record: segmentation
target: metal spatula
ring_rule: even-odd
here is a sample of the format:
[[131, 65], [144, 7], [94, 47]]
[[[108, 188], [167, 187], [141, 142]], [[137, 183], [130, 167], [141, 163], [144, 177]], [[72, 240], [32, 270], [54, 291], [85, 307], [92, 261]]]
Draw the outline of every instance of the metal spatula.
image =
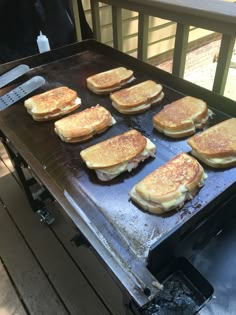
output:
[[10, 70], [4, 74], [0, 76], [0, 88], [1, 88], [9, 83], [13, 81], [24, 74], [30, 70], [29, 66], [22, 64]]
[[15, 103], [26, 96], [33, 91], [45, 84], [45, 80], [43, 77], [39, 76], [36, 76], [34, 77], [22, 84], [17, 87], [8, 93], [0, 97], [0, 111]]

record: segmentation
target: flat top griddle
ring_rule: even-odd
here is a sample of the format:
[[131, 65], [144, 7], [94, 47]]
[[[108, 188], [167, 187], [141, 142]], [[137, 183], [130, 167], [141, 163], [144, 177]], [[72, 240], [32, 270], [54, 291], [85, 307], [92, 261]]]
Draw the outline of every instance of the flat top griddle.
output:
[[[61, 141], [54, 131], [54, 122], [35, 122], [27, 112], [22, 101], [14, 105], [0, 113], [0, 128], [24, 157], [27, 152], [27, 162], [31, 165], [30, 156], [35, 160], [49, 179], [46, 185], [50, 191], [50, 185], [55, 185], [79, 214], [81, 218], [125, 269], [141, 283], [143, 279], [143, 272], [150, 249], [156, 247], [164, 240], [178, 230], [184, 233], [208, 214], [222, 199], [227, 198], [228, 194], [235, 193], [236, 168], [221, 170], [215, 170], [202, 164], [208, 176], [205, 185], [193, 199], [185, 204], [181, 210], [171, 212], [162, 216], [150, 214], [144, 211], [131, 202], [128, 194], [132, 187], [149, 173], [166, 162], [180, 152], [190, 153], [190, 148], [187, 144], [186, 139], [178, 140], [171, 139], [154, 130], [152, 126], [152, 116], [161, 110], [163, 106], [183, 96], [188, 85], [185, 81], [169, 76], [169, 82], [161, 71], [103, 45], [90, 41], [80, 46], [79, 52], [62, 59], [36, 67], [25, 78], [38, 74], [46, 78], [46, 85], [32, 94], [36, 94], [60, 86], [65, 85], [77, 91], [82, 100], [82, 105], [77, 111], [99, 104], [105, 107], [111, 112], [117, 123], [103, 134], [97, 135], [91, 139], [79, 144], [68, 144]], [[114, 179], [105, 183], [98, 180], [94, 171], [88, 169], [80, 158], [80, 151], [94, 144], [133, 128], [137, 129], [157, 145], [156, 158], [149, 158], [130, 173], [126, 172]], [[109, 96], [103, 96], [95, 95], [86, 88], [86, 78], [93, 74], [119, 66], [125, 66], [134, 70], [135, 80], [130, 85], [136, 84], [145, 80], [151, 79], [163, 85], [165, 96], [162, 102], [143, 113], [131, 116], [122, 115], [113, 108]], [[212, 108], [215, 115], [210, 120], [206, 128], [230, 117], [222, 112]], [[193, 88], [190, 94], [203, 98], [212, 95], [207, 90]], [[176, 82], [176, 88], [183, 86], [182, 90], [177, 91], [170, 87]], [[39, 173], [34, 169], [40, 179]]]

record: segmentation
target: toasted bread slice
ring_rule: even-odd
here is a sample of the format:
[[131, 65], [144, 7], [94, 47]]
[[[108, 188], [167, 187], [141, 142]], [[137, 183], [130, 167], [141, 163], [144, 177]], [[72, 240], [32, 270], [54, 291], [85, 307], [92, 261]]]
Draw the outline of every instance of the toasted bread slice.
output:
[[133, 129], [120, 135], [116, 136], [83, 150], [80, 154], [82, 158], [86, 163], [87, 167], [95, 170], [99, 179], [103, 181], [110, 180], [117, 176], [121, 173], [125, 171], [131, 171], [132, 169], [137, 167], [140, 162], [145, 160], [150, 156], [154, 157], [156, 147], [149, 139], [145, 138], [142, 134], [137, 131]]
[[210, 115], [213, 113], [208, 109], [206, 102], [200, 99], [189, 96], [186, 96], [165, 106], [162, 110], [153, 117], [153, 122], [154, 128], [170, 137], [174, 138], [178, 138], [194, 134], [196, 131], [196, 129], [202, 129], [206, 124]]
[[111, 92], [120, 88], [125, 84], [132, 81], [134, 79], [133, 72], [132, 70], [129, 70], [124, 67], [119, 67], [103, 72], [99, 73], [89, 77], [86, 79], [87, 85], [88, 88], [93, 92], [97, 94], [108, 94]]
[[164, 93], [162, 91], [162, 85], [158, 84], [151, 80], [148, 80], [143, 82], [125, 89], [112, 93], [110, 97], [112, 101], [112, 105], [119, 111], [126, 114], [133, 113], [137, 113], [145, 110], [149, 108], [153, 104], [158, 102], [164, 97]]
[[154, 213], [161, 213], [182, 207], [185, 201], [192, 198], [203, 184], [205, 178], [207, 177], [203, 169], [196, 159], [185, 153], [180, 153], [165, 164], [154, 171], [133, 187], [130, 193], [131, 198], [144, 209]]
[[45, 117], [59, 114], [63, 114], [63, 110], [67, 114], [68, 110], [73, 108], [73, 110], [77, 108], [81, 105], [81, 99], [77, 96], [77, 92], [67, 87], [63, 86], [63, 87], [56, 88], [40, 94], [33, 96], [25, 101], [24, 105], [29, 113], [40, 120], [40, 118], [44, 119]]
[[69, 105], [61, 110], [61, 111], [51, 114], [44, 115], [37, 115], [33, 114], [29, 111], [28, 111], [32, 116], [35, 121], [45, 121], [54, 120], [70, 113], [77, 109], [80, 105], [76, 104], [74, 105]]
[[120, 113], [128, 115], [136, 114], [141, 113], [145, 111], [151, 107], [153, 105], [160, 102], [164, 97], [164, 93], [162, 92], [154, 98], [149, 102], [148, 102], [145, 104], [139, 105], [136, 107], [129, 108], [125, 109], [121, 108], [114, 102], [112, 102], [113, 107], [117, 109]]
[[187, 142], [192, 148], [192, 154], [207, 164], [213, 167], [220, 168], [235, 166], [236, 164], [236, 118], [230, 118], [190, 138]]
[[115, 123], [115, 121], [108, 110], [98, 104], [97, 106], [86, 109], [78, 113], [74, 114], [62, 119], [55, 122], [55, 131], [60, 137], [63, 141], [68, 142], [77, 142], [85, 140], [91, 138], [94, 134], [103, 132]]
[[147, 141], [145, 137], [139, 132], [133, 129], [125, 133], [108, 139], [104, 141], [90, 147], [80, 152], [82, 158], [86, 163], [89, 168], [94, 169], [106, 168], [114, 166], [126, 161], [128, 161], [137, 156], [144, 150]]

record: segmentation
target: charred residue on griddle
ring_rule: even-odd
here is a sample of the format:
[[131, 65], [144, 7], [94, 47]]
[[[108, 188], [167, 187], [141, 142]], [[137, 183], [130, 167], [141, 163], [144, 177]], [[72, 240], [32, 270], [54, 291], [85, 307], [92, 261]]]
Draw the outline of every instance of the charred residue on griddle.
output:
[[158, 295], [147, 308], [144, 313], [144, 315], [188, 315], [193, 314], [197, 311], [204, 301], [204, 297], [193, 287], [189, 285], [188, 281], [183, 278], [182, 272], [176, 272], [166, 279], [163, 283], [164, 289], [160, 291]]
[[181, 220], [183, 220], [185, 216], [189, 215], [190, 213], [191, 215], [191, 212], [189, 208], [185, 207], [181, 209], [180, 210], [180, 216]]

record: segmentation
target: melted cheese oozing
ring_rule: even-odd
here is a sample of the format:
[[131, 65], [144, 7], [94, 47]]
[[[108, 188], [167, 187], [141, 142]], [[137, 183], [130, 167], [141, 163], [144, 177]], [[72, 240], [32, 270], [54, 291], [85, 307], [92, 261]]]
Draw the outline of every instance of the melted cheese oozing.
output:
[[180, 135], [187, 132], [191, 132], [190, 131], [194, 133], [195, 132], [195, 128], [194, 127], [187, 129], [185, 129], [181, 131], [171, 131], [163, 129], [158, 126], [158, 128], [155, 124], [155, 128], [159, 130], [159, 131], [164, 133], [166, 135]]
[[112, 117], [111, 121], [109, 125], [110, 126], [114, 125], [115, 123], [116, 125], [116, 120]]
[[[144, 209], [150, 210], [150, 209], [154, 211], [157, 207], [161, 209], [163, 212], [171, 210], [177, 208], [182, 207], [185, 201], [185, 200], [189, 200], [193, 198], [191, 194], [184, 185], [182, 185], [178, 188], [178, 192], [182, 193], [182, 195], [172, 200], [164, 202], [160, 202], [160, 203], [144, 199], [136, 190], [134, 186], [130, 193], [130, 195], [134, 201], [135, 201], [140, 205], [144, 207]], [[207, 174], [204, 173], [198, 185], [198, 187], [204, 186], [202, 185], [207, 177]]]
[[236, 156], [233, 156], [221, 158], [209, 158], [203, 157], [199, 154], [196, 151], [192, 150], [192, 154], [201, 160], [207, 163], [208, 164], [215, 166], [213, 165], [216, 164], [220, 164], [222, 165], [227, 164], [232, 162], [236, 162]]
[[202, 124], [203, 126], [207, 121], [210, 116], [211, 119], [214, 114], [209, 108], [208, 111], [207, 115], [204, 119], [203, 118], [201, 122], [195, 123], [195, 125], [197, 128], [201, 128]]
[[95, 170], [97, 175], [100, 180], [105, 181], [113, 179], [121, 173], [127, 170], [130, 172], [132, 169], [137, 167], [140, 161], [142, 161], [146, 159], [150, 156], [154, 157], [155, 155], [156, 146], [147, 138], [146, 139], [147, 141], [145, 149], [136, 157], [132, 160], [127, 162], [121, 163], [113, 167], [111, 167], [104, 169], [99, 169]]
[[153, 202], [148, 200], [143, 199], [137, 192], [134, 187], [131, 191], [130, 194], [133, 200], [135, 201], [145, 209], [153, 209], [153, 210], [158, 207], [162, 210], [164, 211], [168, 211], [175, 208], [180, 206], [184, 203], [186, 194], [183, 194], [178, 198], [168, 202], [158, 203]]
[[78, 105], [82, 104], [81, 103], [81, 100], [78, 96], [73, 103], [73, 104]]

